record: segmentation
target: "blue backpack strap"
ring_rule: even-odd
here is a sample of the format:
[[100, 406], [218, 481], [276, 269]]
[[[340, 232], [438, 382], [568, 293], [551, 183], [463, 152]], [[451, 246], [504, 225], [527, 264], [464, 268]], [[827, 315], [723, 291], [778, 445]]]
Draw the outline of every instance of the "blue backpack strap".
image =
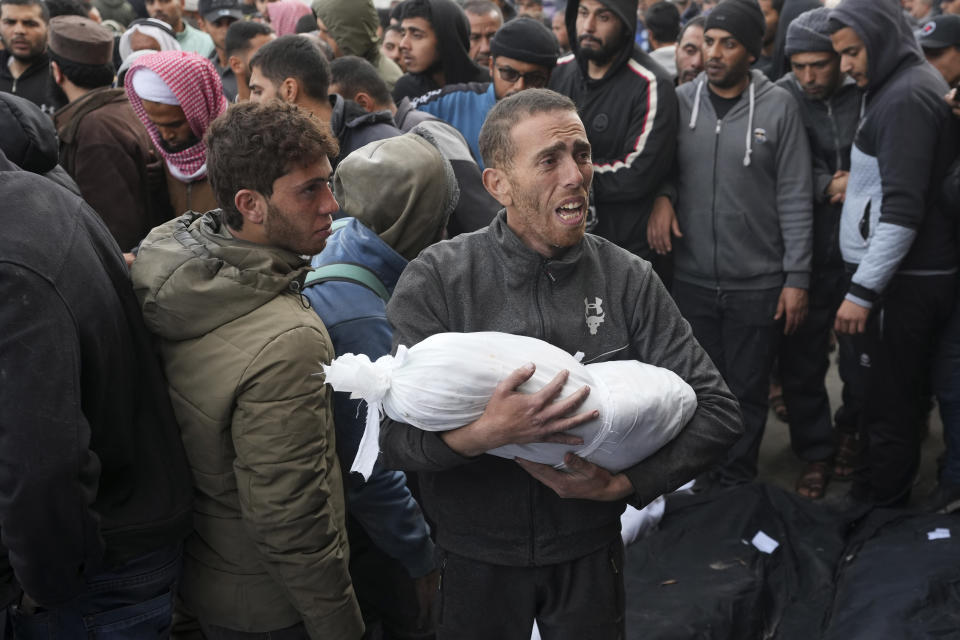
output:
[[315, 268], [308, 275], [304, 283], [304, 288], [329, 281], [351, 282], [365, 287], [373, 292], [386, 303], [390, 298], [390, 293], [372, 270], [360, 264], [343, 262], [327, 264]]

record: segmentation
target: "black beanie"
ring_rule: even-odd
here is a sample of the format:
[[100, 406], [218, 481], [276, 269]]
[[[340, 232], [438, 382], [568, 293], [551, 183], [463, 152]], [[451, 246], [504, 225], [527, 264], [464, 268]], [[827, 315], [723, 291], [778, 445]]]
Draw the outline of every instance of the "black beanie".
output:
[[504, 24], [496, 33], [491, 42], [490, 49], [492, 57], [505, 56], [522, 62], [544, 66], [552, 70], [556, 63], [559, 51], [559, 44], [551, 29], [547, 28], [543, 23], [535, 19], [527, 17], [518, 17]]
[[761, 56], [762, 43], [766, 25], [764, 16], [757, 0], [722, 0], [710, 13], [707, 17], [704, 29], [706, 31], [714, 28], [728, 31], [746, 48], [749, 53], [757, 58]]

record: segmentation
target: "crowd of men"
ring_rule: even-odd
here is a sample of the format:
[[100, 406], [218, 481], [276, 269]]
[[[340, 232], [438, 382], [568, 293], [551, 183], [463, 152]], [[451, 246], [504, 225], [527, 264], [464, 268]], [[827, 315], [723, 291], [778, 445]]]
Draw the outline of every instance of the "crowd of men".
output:
[[[957, 276], [960, 197], [960, 0], [614, 0], [569, 0], [562, 8], [535, 0], [405, 0], [378, 11], [371, 0], [65, 0], [0, 0], [0, 293], [0, 597], [0, 638], [529, 638], [534, 621], [543, 638], [621, 638], [625, 630], [620, 514], [696, 479], [695, 490], [708, 494], [757, 480], [759, 448], [771, 407], [788, 420], [793, 451], [805, 463], [795, 491], [822, 500], [830, 481], [852, 481], [841, 507], [908, 505], [934, 397], [943, 422], [944, 448], [936, 491], [912, 502], [933, 513], [960, 509], [960, 301]], [[615, 474], [569, 452], [563, 469], [483, 454], [507, 444], [582, 444], [569, 430], [599, 417], [580, 408], [590, 388], [564, 395], [565, 371], [536, 393], [519, 392], [536, 371], [536, 361], [504, 377], [479, 420], [439, 434], [384, 418], [377, 466], [368, 480], [349, 472], [364, 433], [367, 407], [323, 384], [322, 365], [343, 352], [380, 358], [439, 332], [497, 331], [537, 337], [591, 362], [632, 359], [671, 369], [697, 392], [698, 410], [676, 438], [649, 458]], [[843, 385], [842, 406], [831, 408], [824, 380], [835, 349]]]

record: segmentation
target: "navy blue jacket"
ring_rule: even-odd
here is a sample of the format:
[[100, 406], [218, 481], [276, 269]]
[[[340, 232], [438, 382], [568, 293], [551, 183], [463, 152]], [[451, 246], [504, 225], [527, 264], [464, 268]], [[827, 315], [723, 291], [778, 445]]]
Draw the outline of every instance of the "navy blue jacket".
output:
[[[433, 567], [433, 544], [420, 509], [407, 488], [403, 472], [385, 470], [378, 464], [366, 484], [358, 474], [350, 474], [345, 483], [348, 511], [357, 520], [378, 547], [402, 563], [413, 578], [428, 574]], [[304, 288], [304, 294], [327, 328], [337, 355], [348, 353], [365, 354], [374, 360], [391, 352], [393, 331], [386, 319], [385, 302], [366, 287], [352, 282], [329, 281]], [[324, 250], [313, 258], [312, 266], [345, 262], [363, 265], [372, 270], [391, 293], [407, 261], [356, 219], [346, 218], [347, 224], [331, 236]], [[351, 467], [364, 431], [366, 411], [359, 400], [351, 400], [348, 393], [334, 393], [334, 410], [337, 453], [344, 471]]]

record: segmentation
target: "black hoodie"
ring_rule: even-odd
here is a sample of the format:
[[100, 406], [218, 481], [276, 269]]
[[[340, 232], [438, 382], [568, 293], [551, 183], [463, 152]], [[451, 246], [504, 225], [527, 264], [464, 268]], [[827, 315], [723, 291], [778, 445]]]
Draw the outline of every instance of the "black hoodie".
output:
[[0, 92], [8, 92], [27, 99], [34, 103], [46, 113], [52, 115], [54, 111], [65, 104], [54, 97], [51, 88], [49, 65], [49, 57], [45, 54], [27, 69], [19, 77], [14, 78], [8, 65], [12, 56], [9, 52], [0, 50]]
[[950, 163], [956, 155], [956, 125], [943, 96], [950, 90], [938, 71], [926, 62], [897, 0], [846, 0], [832, 12], [830, 17], [853, 29], [865, 44], [868, 57], [866, 107], [856, 139], [850, 179], [841, 224], [841, 244], [846, 262], [858, 265], [847, 298], [870, 307], [898, 270], [913, 275], [937, 275], [957, 269], [956, 214], [941, 205], [938, 195]]
[[587, 69], [587, 60], [579, 56], [579, 46], [575, 35], [579, 0], [571, 0], [567, 6], [565, 18], [573, 53], [559, 60], [550, 80], [550, 88], [570, 97], [576, 104], [592, 146], [594, 169], [592, 197], [597, 211], [598, 222], [593, 232], [643, 257], [651, 256], [646, 237], [646, 228], [653, 202], [669, 172], [675, 157], [678, 120], [677, 101], [671, 77], [633, 42], [633, 35], [636, 29], [637, 0], [603, 0], [604, 4], [627, 26], [622, 47], [605, 76], [598, 80], [590, 79]]
[[[438, 58], [442, 67], [446, 84], [473, 82], [489, 82], [490, 78], [488, 71], [475, 64], [469, 56], [469, 22], [463, 10], [452, 0], [426, 0], [430, 7], [430, 23], [436, 35], [439, 52]], [[394, 101], [398, 103], [405, 97], [413, 99], [440, 87], [432, 77], [432, 69], [421, 73], [406, 73], [397, 81], [393, 93]]]

